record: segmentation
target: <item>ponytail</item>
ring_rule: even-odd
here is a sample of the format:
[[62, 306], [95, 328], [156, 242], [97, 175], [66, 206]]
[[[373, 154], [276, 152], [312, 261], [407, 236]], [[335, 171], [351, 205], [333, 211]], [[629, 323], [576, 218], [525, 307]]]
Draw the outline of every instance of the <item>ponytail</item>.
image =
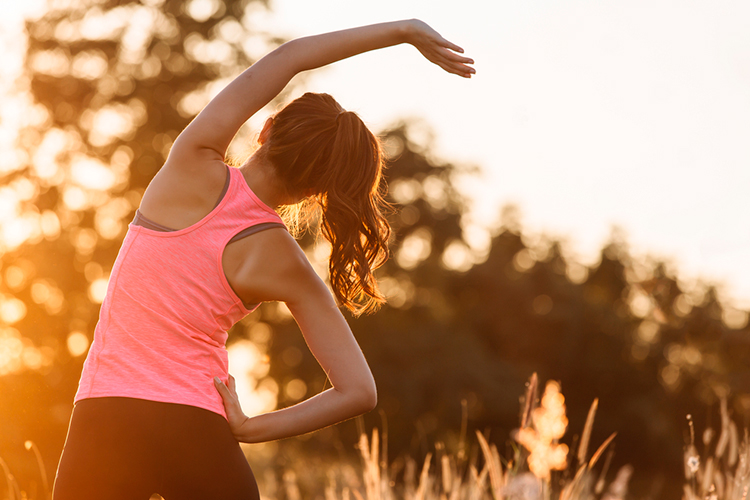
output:
[[391, 229], [382, 211], [388, 206], [384, 199], [385, 184], [382, 175], [384, 159], [380, 143], [355, 113], [346, 111], [329, 95], [307, 93], [284, 108], [274, 117], [269, 138], [263, 146], [265, 153], [289, 192], [305, 199], [301, 204], [282, 210], [292, 230], [297, 229], [301, 218], [308, 218], [314, 201], [320, 208], [320, 232], [332, 246], [329, 264], [330, 283], [337, 301], [356, 315], [374, 312], [385, 300], [378, 287], [373, 272], [389, 258], [388, 241]]

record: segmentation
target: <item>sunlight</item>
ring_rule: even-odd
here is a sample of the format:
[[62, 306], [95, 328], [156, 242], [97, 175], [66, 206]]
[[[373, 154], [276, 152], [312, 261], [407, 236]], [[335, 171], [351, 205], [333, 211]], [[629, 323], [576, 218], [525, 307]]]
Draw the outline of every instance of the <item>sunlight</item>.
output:
[[284, 390], [286, 397], [294, 401], [297, 401], [302, 399], [306, 394], [307, 392], [307, 385], [303, 380], [299, 379], [293, 379], [287, 383]]
[[136, 120], [136, 111], [132, 106], [128, 106], [118, 103], [106, 106], [89, 115], [90, 111], [85, 112], [82, 118], [82, 124], [89, 129], [89, 141], [96, 146], [104, 146], [111, 143], [114, 139], [118, 138], [123, 139], [128, 137], [134, 130], [140, 120]]
[[22, 368], [21, 362], [21, 358], [24, 348], [19, 332], [13, 328], [3, 328], [0, 332], [0, 375], [17, 372]]
[[108, 166], [94, 158], [83, 156], [78, 156], [72, 163], [70, 168], [72, 180], [84, 188], [93, 189], [102, 191], [110, 189], [115, 184], [116, 180], [115, 175]]
[[8, 250], [15, 249], [27, 241], [39, 236], [41, 232], [38, 215], [33, 213], [29, 213], [22, 216], [12, 218], [4, 221], [0, 227], [0, 246]]
[[78, 331], [73, 331], [68, 335], [66, 344], [69, 352], [73, 357], [78, 357], [86, 353], [88, 349], [89, 345], [89, 341], [87, 336], [83, 333]]
[[0, 376], [8, 374], [17, 373], [25, 369], [34, 370], [38, 370], [50, 367], [53, 363], [55, 354], [53, 349], [48, 346], [37, 347], [28, 339], [21, 336], [19, 331], [11, 327], [0, 328]]
[[396, 253], [396, 259], [398, 263], [403, 269], [410, 270], [414, 268], [430, 255], [432, 247], [432, 233], [428, 228], [420, 227], [405, 237], [400, 247]]
[[101, 304], [105, 297], [108, 285], [108, 278], [100, 278], [95, 280], [89, 285], [88, 290], [88, 296], [90, 300], [94, 303]]
[[70, 74], [75, 77], [90, 80], [100, 78], [106, 74], [108, 67], [108, 63], [106, 55], [101, 51], [85, 51], [77, 54], [73, 60], [70, 69]]
[[20, 300], [13, 297], [0, 299], [0, 319], [6, 324], [11, 325], [21, 320], [26, 316], [27, 310], [26, 305]]
[[393, 198], [398, 204], [407, 205], [415, 201], [422, 194], [422, 185], [415, 179], [410, 179], [406, 180], [400, 179], [392, 182], [389, 186], [389, 192]]
[[236, 380], [236, 390], [245, 414], [252, 415], [271, 411], [276, 407], [278, 392], [278, 386], [275, 381], [267, 377], [269, 366], [267, 358], [254, 343], [248, 340], [241, 340], [229, 346], [228, 351], [230, 370]]
[[80, 211], [86, 209], [88, 206], [89, 201], [84, 190], [76, 186], [66, 186], [63, 191], [62, 196], [62, 201], [67, 208], [74, 211]]
[[216, 13], [218, 12], [223, 5], [219, 0], [190, 0], [183, 5], [185, 12], [197, 22], [205, 22]]
[[467, 271], [472, 267], [474, 263], [470, 249], [460, 240], [454, 240], [446, 246], [446, 248], [442, 256], [442, 264], [446, 269], [461, 272]]
[[231, 45], [221, 39], [206, 40], [200, 34], [192, 33], [185, 38], [185, 50], [188, 57], [198, 62], [205, 64], [216, 63], [231, 60], [234, 50]]
[[46, 210], [41, 214], [40, 221], [40, 228], [45, 237], [49, 240], [54, 240], [60, 235], [61, 229], [60, 221], [56, 213], [51, 210]]

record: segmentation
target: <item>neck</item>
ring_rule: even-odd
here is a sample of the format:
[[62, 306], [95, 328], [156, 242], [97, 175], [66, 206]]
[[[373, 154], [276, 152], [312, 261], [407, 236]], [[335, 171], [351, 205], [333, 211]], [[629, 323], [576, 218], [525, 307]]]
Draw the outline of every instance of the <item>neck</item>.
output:
[[239, 168], [248, 185], [255, 195], [264, 203], [270, 207], [275, 208], [289, 203], [288, 196], [281, 181], [278, 177], [272, 165], [257, 151]]

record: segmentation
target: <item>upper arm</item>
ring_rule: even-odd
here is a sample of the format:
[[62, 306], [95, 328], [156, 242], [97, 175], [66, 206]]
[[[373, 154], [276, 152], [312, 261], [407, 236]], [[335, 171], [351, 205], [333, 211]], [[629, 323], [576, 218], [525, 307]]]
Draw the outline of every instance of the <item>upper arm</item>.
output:
[[261, 300], [275, 300], [285, 302], [298, 324], [310, 350], [327, 375], [333, 387], [343, 392], [352, 392], [373, 405], [376, 398], [374, 379], [358, 344], [326, 285], [315, 272], [296, 241], [284, 229], [271, 229], [251, 236], [255, 238], [259, 236], [257, 249], [249, 259], [248, 268], [241, 274], [246, 277], [243, 286]]
[[288, 50], [288, 42], [267, 55], [242, 73], [213, 98], [182, 132], [174, 142], [170, 155], [187, 155], [191, 157], [198, 155], [211, 159], [223, 159], [230, 142], [243, 123], [269, 102], [282, 90], [297, 71], [294, 62], [284, 55]]

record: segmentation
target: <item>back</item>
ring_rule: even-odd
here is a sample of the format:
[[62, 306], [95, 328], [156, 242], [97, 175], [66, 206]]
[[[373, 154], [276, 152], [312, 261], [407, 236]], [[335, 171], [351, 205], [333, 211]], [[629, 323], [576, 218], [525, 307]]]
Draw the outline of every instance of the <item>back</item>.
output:
[[228, 329], [250, 312], [230, 286], [222, 268], [222, 252], [231, 238], [246, 228], [266, 223], [283, 224], [276, 212], [261, 202], [249, 188], [238, 169], [228, 167], [230, 174], [229, 186], [220, 203], [207, 215], [194, 225], [173, 232], [161, 232], [131, 223], [114, 265], [96, 329], [92, 346], [85, 363], [76, 400], [98, 397], [119, 396], [198, 406], [224, 415], [224, 406], [211, 381], [215, 375], [226, 381], [228, 370], [225, 345]]

